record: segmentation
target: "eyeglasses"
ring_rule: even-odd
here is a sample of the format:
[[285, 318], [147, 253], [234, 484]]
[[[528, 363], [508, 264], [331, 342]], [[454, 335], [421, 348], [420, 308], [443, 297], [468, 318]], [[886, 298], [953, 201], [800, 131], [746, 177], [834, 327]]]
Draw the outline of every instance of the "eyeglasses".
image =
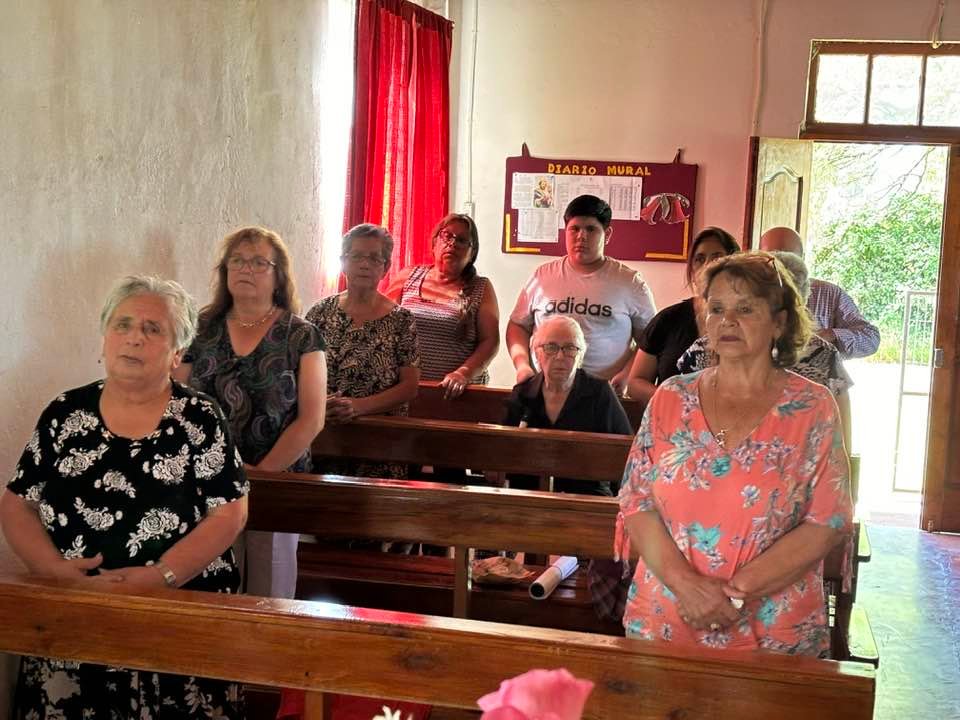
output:
[[441, 242], [448, 245], [453, 244], [462, 249], [471, 246], [472, 243], [470, 238], [468, 237], [457, 235], [445, 229], [438, 231], [436, 236]]
[[276, 263], [265, 258], [258, 256], [248, 259], [246, 259], [238, 255], [232, 255], [226, 262], [226, 267], [230, 270], [237, 272], [242, 270], [245, 267], [249, 267], [251, 271], [256, 274], [261, 274], [267, 272], [271, 267], [275, 267]]
[[574, 358], [581, 352], [581, 348], [575, 344], [566, 344], [562, 345], [555, 343], [544, 343], [538, 347], [548, 356], [554, 356], [561, 352], [567, 357]]
[[386, 263], [382, 255], [378, 253], [369, 253], [351, 252], [343, 255], [340, 259], [356, 264], [360, 264], [366, 261], [373, 265], [384, 264], [385, 266]]

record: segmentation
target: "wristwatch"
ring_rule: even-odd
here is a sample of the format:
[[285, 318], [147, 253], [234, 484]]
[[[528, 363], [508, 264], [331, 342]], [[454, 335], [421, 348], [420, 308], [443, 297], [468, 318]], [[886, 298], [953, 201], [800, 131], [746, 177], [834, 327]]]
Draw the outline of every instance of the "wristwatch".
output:
[[162, 576], [165, 583], [168, 587], [175, 588], [177, 585], [177, 578], [174, 572], [164, 563], [160, 562], [157, 562], [152, 566], [159, 571]]

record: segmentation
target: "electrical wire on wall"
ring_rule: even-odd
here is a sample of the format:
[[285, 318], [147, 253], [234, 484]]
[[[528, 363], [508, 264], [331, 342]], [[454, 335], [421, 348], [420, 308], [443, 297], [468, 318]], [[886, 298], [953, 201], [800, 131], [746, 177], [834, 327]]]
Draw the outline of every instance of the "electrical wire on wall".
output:
[[938, 0], [939, 9], [934, 24], [931, 39], [931, 45], [933, 49], [937, 49], [942, 43], [940, 39], [942, 28], [946, 0]]
[[754, 90], [754, 96], [751, 129], [751, 136], [759, 136], [759, 123], [765, 85], [766, 28], [768, 9], [768, 0], [759, 0], [758, 28], [755, 51]]
[[470, 69], [470, 84], [468, 98], [466, 152], [466, 188], [463, 206], [463, 212], [475, 218], [475, 204], [473, 190], [473, 156], [474, 134], [474, 116], [477, 61], [479, 0], [472, 0], [473, 9]]

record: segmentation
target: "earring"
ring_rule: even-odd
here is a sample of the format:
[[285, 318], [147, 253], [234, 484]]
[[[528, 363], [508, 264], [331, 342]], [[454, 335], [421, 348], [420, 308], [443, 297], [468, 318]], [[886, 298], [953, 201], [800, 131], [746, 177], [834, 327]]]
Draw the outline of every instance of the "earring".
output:
[[779, 356], [779, 352], [778, 348], [775, 343], [771, 349], [771, 358], [774, 364], [778, 363]]

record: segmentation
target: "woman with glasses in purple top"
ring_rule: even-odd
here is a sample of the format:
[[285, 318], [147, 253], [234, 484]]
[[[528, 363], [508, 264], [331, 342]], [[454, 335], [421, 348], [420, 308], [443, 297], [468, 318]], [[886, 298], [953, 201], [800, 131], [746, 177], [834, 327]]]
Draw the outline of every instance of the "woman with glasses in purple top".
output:
[[[244, 227], [224, 238], [214, 272], [212, 301], [200, 311], [198, 335], [184, 355], [182, 364], [174, 372], [174, 378], [214, 397], [225, 411], [233, 439], [247, 468], [271, 471], [311, 472], [310, 443], [324, 426], [326, 399], [326, 368], [323, 338], [314, 326], [297, 316], [299, 305], [287, 246], [276, 233], [261, 227]], [[291, 599], [295, 593], [297, 534], [246, 532], [245, 583], [248, 594]]]

